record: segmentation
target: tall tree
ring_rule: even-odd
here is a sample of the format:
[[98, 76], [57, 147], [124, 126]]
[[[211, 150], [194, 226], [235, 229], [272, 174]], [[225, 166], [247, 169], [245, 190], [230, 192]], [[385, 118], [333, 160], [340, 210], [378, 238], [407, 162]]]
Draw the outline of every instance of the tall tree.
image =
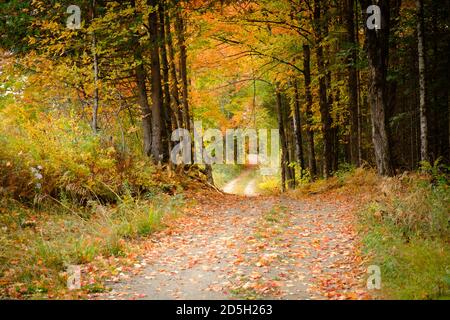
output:
[[[366, 47], [369, 65], [369, 96], [368, 98], [371, 112], [372, 128], [372, 139], [374, 147], [377, 170], [380, 175], [391, 176], [395, 174], [392, 166], [389, 141], [386, 123], [386, 111], [388, 103], [387, 88], [387, 76], [389, 57], [390, 14], [390, 0], [380, 0], [378, 4], [381, 10], [381, 29], [370, 29], [365, 26], [366, 42]], [[360, 0], [362, 8], [367, 8], [371, 4], [369, 0]]]
[[297, 160], [300, 166], [300, 176], [302, 176], [305, 168], [305, 164], [303, 152], [303, 146], [302, 127], [300, 111], [300, 96], [298, 88], [298, 82], [295, 78], [293, 82], [294, 90], [294, 103], [293, 107], [294, 111], [293, 123], [294, 125], [296, 146]]
[[162, 119], [163, 110], [162, 112], [163, 105], [161, 93], [162, 93], [162, 86], [160, 68], [159, 44], [158, 19], [158, 11], [157, 13], [158, 0], [149, 0], [148, 4], [155, 9], [149, 13], [149, 25], [148, 29], [149, 33], [150, 43], [151, 73], [152, 120], [152, 138], [151, 153], [155, 162], [162, 161], [163, 154], [162, 143], [163, 124]]
[[178, 128], [184, 127], [183, 124], [182, 108], [180, 99], [179, 94], [179, 85], [176, 66], [175, 57], [175, 52], [172, 38], [169, 10], [165, 10], [165, 37], [167, 44], [169, 63], [170, 87], [172, 106], [175, 111], [175, 114]]
[[311, 177], [313, 178], [317, 175], [317, 171], [315, 155], [314, 132], [312, 126], [312, 110], [313, 100], [311, 90], [311, 67], [310, 69], [311, 59], [310, 48], [308, 44], [304, 44], [303, 47], [304, 62], [305, 100], [305, 107], [306, 127], [308, 142], [308, 165]]
[[[98, 120], [99, 98], [98, 78], [99, 76], [98, 58], [97, 49], [97, 41], [95, 31], [92, 31], [92, 48], [93, 64], [94, 86], [93, 108], [92, 113], [92, 129], [95, 133], [98, 129]], [[93, 0], [91, 7], [91, 14], [92, 22], [95, 18], [96, 2], [97, 1]]]
[[282, 151], [281, 159], [282, 181], [281, 180], [282, 189], [283, 193], [286, 189], [286, 183], [289, 179], [288, 172], [288, 168], [289, 156], [288, 145], [285, 132], [285, 125], [283, 113], [283, 107], [282, 96], [280, 90], [280, 88], [276, 87], [276, 107], [277, 115], [279, 130], [281, 145], [281, 153]]
[[325, 178], [330, 176], [332, 168], [333, 149], [332, 144], [333, 146], [331, 127], [330, 107], [327, 94], [327, 74], [324, 56], [323, 44], [324, 36], [324, 23], [328, 23], [326, 19], [322, 19], [322, 5], [321, 0], [315, 0], [314, 3], [313, 13], [314, 19], [315, 46], [314, 46], [319, 77], [319, 102], [322, 126], [323, 140], [323, 174]]
[[416, 0], [416, 4], [418, 13], [417, 18], [418, 61], [419, 69], [419, 94], [420, 98], [419, 100], [420, 128], [420, 132], [421, 150], [420, 148], [421, 161], [429, 161], [428, 144], [428, 130], [427, 107], [427, 101], [426, 96], [427, 92], [426, 83], [426, 72], [425, 55], [424, 32], [424, 7], [423, 0]]
[[142, 62], [142, 54], [137, 47], [135, 57], [137, 64], [135, 68], [135, 73], [138, 95], [138, 102], [140, 106], [142, 113], [143, 142], [144, 154], [150, 157], [151, 153], [152, 137], [152, 132], [151, 109], [148, 100], [146, 82], [146, 76], [144, 68]]
[[162, 69], [163, 91], [163, 119], [165, 124], [164, 141], [165, 146], [164, 153], [165, 159], [169, 158], [172, 145], [171, 137], [172, 127], [172, 121], [175, 117], [173, 113], [171, 112], [169, 74], [169, 67], [167, 55], [166, 43], [165, 8], [166, 10], [164, 1], [161, 1], [158, 7], [159, 21], [160, 28], [159, 29], [160, 34], [159, 37]]
[[[152, 136], [152, 131], [151, 110], [148, 99], [146, 81], [146, 73], [144, 68], [143, 57], [143, 49], [139, 41], [139, 25], [133, 32], [131, 40], [132, 45], [134, 49], [134, 60], [136, 65], [134, 69], [135, 76], [138, 94], [138, 103], [141, 109], [142, 115], [143, 144], [144, 154], [148, 156], [152, 155], [151, 154]], [[132, 4], [135, 10], [134, 17], [137, 18], [137, 13], [138, 9], [136, 5], [135, 0], [132, 0]]]
[[355, 0], [345, 0], [345, 24], [347, 40], [346, 39], [349, 50], [347, 58], [347, 68], [348, 78], [347, 87], [349, 100], [350, 122], [350, 157], [351, 163], [357, 166], [360, 166], [358, 135], [359, 130], [358, 111], [358, 87], [356, 63], [357, 63], [357, 52], [355, 36], [354, 9]]
[[187, 52], [185, 40], [185, 31], [184, 20], [182, 14], [183, 12], [178, 2], [175, 12], [175, 25], [178, 42], [179, 49], [180, 69], [180, 73], [182, 89], [182, 99], [184, 119], [185, 124], [186, 128], [190, 131], [190, 116], [188, 96], [188, 89], [187, 66]]
[[288, 100], [285, 92], [283, 92], [281, 96], [282, 107], [281, 112], [282, 120], [285, 125], [284, 131], [287, 150], [286, 173], [288, 187], [291, 189], [295, 189], [295, 168], [291, 164], [296, 163], [295, 154], [295, 139], [294, 132], [295, 134], [294, 125], [294, 116], [290, 109]]

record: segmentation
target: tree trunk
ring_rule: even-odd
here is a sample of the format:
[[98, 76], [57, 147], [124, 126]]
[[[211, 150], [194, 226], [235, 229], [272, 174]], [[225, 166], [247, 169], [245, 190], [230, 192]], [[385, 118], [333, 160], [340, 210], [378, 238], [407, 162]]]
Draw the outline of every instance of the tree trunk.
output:
[[[155, 162], [161, 162], [163, 157], [162, 142], [162, 131], [163, 127], [162, 120], [162, 110], [163, 106], [161, 94], [162, 90], [160, 68], [159, 47], [158, 18], [158, 14], [156, 11], [152, 11], [149, 15], [149, 29], [151, 65], [151, 77], [152, 117], [152, 137], [151, 154]], [[149, 5], [155, 8], [158, 4], [158, 0], [148, 0]]]
[[176, 66], [174, 49], [173, 45], [172, 36], [170, 29], [170, 19], [168, 11], [166, 9], [165, 14], [165, 37], [167, 42], [169, 61], [169, 71], [171, 79], [171, 91], [172, 105], [175, 111], [176, 119], [178, 128], [186, 128], [183, 124], [183, 119], [179, 94], [178, 79]]
[[[361, 90], [360, 70], [355, 69], [356, 73], [357, 89], [357, 142], [358, 162], [361, 167], [363, 159], [362, 150], [362, 112], [363, 104], [361, 100], [362, 95]], [[359, 28], [359, 15], [355, 13], [355, 29], [354, 31], [356, 48], [360, 49]], [[357, 0], [354, 4], [355, 6], [355, 11], [357, 12], [359, 8]]]
[[282, 171], [282, 191], [284, 192], [286, 189], [286, 178], [287, 174], [288, 156], [289, 156], [288, 152], [288, 148], [286, 138], [284, 127], [283, 110], [281, 94], [278, 88], [276, 88], [276, 105], [277, 109], [278, 121], [282, 153], [281, 167]]
[[152, 133], [151, 110], [148, 101], [147, 91], [145, 81], [145, 73], [139, 51], [137, 49], [136, 60], [141, 62], [135, 67], [135, 73], [137, 85], [138, 93], [138, 101], [141, 108], [142, 114], [143, 137], [144, 151], [144, 155], [151, 156]]
[[313, 103], [311, 91], [311, 86], [310, 57], [310, 48], [308, 44], [303, 45], [304, 61], [305, 92], [305, 97], [306, 105], [305, 112], [307, 127], [308, 149], [308, 165], [311, 177], [313, 180], [317, 174], [317, 169], [315, 157], [314, 134], [312, 127], [312, 105]]
[[93, 130], [95, 134], [98, 130], [98, 117], [99, 99], [98, 78], [98, 59], [96, 51], [96, 37], [94, 33], [93, 35], [92, 41], [93, 61], [94, 85], [93, 111], [92, 120], [92, 130]]
[[326, 83], [327, 79], [322, 43], [323, 39], [323, 30], [321, 18], [321, 0], [316, 0], [314, 3], [314, 28], [316, 40], [315, 47], [315, 51], [319, 76], [319, 102], [322, 126], [323, 138], [323, 174], [326, 179], [330, 176], [332, 168], [332, 145], [331, 124], [330, 109], [328, 104]]
[[171, 133], [173, 129], [172, 126], [172, 119], [174, 116], [171, 111], [170, 102], [169, 70], [167, 55], [165, 33], [165, 22], [164, 5], [162, 2], [158, 7], [159, 14], [160, 34], [160, 39], [161, 61], [162, 65], [163, 85], [163, 99], [164, 103], [163, 105], [165, 128], [165, 136], [166, 152], [164, 152], [166, 159], [169, 159], [171, 149], [172, 149]]
[[188, 131], [190, 131], [190, 116], [188, 98], [188, 91], [187, 68], [187, 56], [185, 40], [185, 31], [183, 18], [181, 14], [181, 9], [177, 7], [175, 10], [176, 16], [175, 26], [178, 40], [178, 44], [180, 52], [180, 72], [182, 88], [182, 94], [183, 112], [185, 124]]
[[[98, 67], [98, 61], [97, 50], [96, 37], [95, 32], [92, 32], [92, 46], [93, 64], [94, 86], [93, 110], [92, 119], [92, 124], [91, 124], [93, 132], [96, 133], [98, 130], [98, 118], [99, 100], [98, 77], [99, 70]], [[96, 19], [95, 18], [95, 10], [96, 2], [97, 1], [93, 0], [92, 5], [92, 20]]]
[[[380, 0], [378, 4], [381, 10], [381, 30], [371, 30], [365, 27], [366, 37], [366, 43], [369, 66], [369, 95], [368, 99], [371, 111], [372, 123], [372, 136], [378, 173], [385, 176], [391, 176], [395, 174], [391, 164], [391, 158], [388, 135], [386, 125], [387, 92], [386, 81], [388, 67], [389, 55], [390, 11], [389, 0]], [[363, 8], [367, 8], [369, 4], [369, 0], [360, 0]]]
[[300, 97], [299, 95], [297, 79], [294, 79], [294, 115], [293, 119], [296, 141], [295, 139], [296, 145], [297, 160], [300, 166], [300, 177], [304, 176], [303, 175], [303, 170], [305, 169], [305, 165], [303, 151], [303, 147], [302, 128], [300, 112]]
[[425, 56], [424, 33], [424, 9], [423, 0], [416, 0], [416, 4], [418, 12], [417, 23], [418, 51], [419, 77], [419, 86], [420, 102], [419, 106], [420, 122], [421, 161], [429, 161], [428, 144], [428, 123], [427, 118], [426, 93], [426, 71]]
[[[334, 172], [338, 170], [338, 156], [339, 152], [338, 135], [338, 128], [337, 124], [332, 125], [332, 119], [330, 114], [329, 116], [329, 121], [330, 125], [329, 129], [330, 133], [329, 132], [330, 138], [330, 150], [329, 148], [331, 154], [330, 159], [330, 164], [329, 171], [330, 173]], [[329, 62], [327, 62], [326, 65], [327, 72], [326, 77], [326, 88], [328, 88], [327, 105], [328, 112], [329, 114], [335, 101], [338, 102], [333, 95], [335, 93], [332, 89], [332, 84], [331, 86], [332, 80], [331, 73], [329, 70]], [[339, 90], [336, 92], [336, 98], [338, 99]]]
[[[338, 171], [339, 165], [340, 146], [339, 143], [339, 125], [338, 123], [334, 123], [334, 125], [331, 130], [332, 136], [333, 149], [332, 168], [333, 172], [334, 172]], [[330, 105], [334, 103], [339, 106], [340, 102], [340, 91], [338, 90], [337, 89], [334, 93], [331, 89], [330, 92], [335, 94], [334, 98], [331, 93], [330, 95], [329, 104]], [[340, 82], [341, 80], [341, 74], [339, 73], [337, 77], [337, 81]], [[331, 73], [329, 73], [330, 75], [329, 79], [330, 83], [329, 85], [331, 88]], [[334, 102], [331, 102], [332, 99]], [[337, 107], [340, 108], [342, 107]]]
[[359, 123], [358, 118], [358, 95], [357, 71], [356, 67], [357, 59], [355, 36], [354, 9], [354, 0], [345, 0], [345, 24], [347, 36], [347, 42], [350, 49], [350, 53], [347, 59], [348, 85], [347, 87], [349, 100], [350, 122], [350, 158], [352, 164], [359, 167], [361, 165], [359, 157], [358, 142]]
[[295, 158], [294, 127], [293, 118], [290, 114], [290, 109], [287, 98], [284, 92], [281, 97], [282, 97], [281, 103], [282, 108], [281, 110], [283, 118], [283, 122], [287, 126], [284, 128], [285, 138], [288, 153], [287, 154], [287, 161], [286, 168], [288, 187], [291, 189], [295, 189], [295, 168], [289, 165], [295, 162]]
[[[147, 156], [151, 155], [152, 136], [152, 132], [151, 111], [148, 100], [146, 82], [146, 75], [145, 70], [143, 64], [142, 49], [139, 43], [139, 34], [133, 34], [133, 41], [132, 39], [135, 54], [134, 55], [135, 61], [137, 64], [135, 68], [135, 77], [137, 86], [138, 94], [138, 103], [140, 106], [142, 114], [143, 143], [144, 154]], [[131, 1], [133, 7], [135, 7], [135, 1]], [[130, 116], [132, 119], [132, 115], [130, 111]]]

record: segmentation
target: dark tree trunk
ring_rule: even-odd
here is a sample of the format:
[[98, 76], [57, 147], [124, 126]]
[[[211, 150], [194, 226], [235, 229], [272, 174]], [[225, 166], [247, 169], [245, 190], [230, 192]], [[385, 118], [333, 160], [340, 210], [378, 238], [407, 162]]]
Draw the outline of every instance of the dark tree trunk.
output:
[[141, 62], [135, 68], [135, 72], [138, 94], [138, 102], [141, 108], [142, 114], [143, 137], [144, 151], [144, 155], [151, 156], [152, 134], [151, 110], [149, 105], [145, 80], [145, 71], [142, 64], [142, 57], [140, 57], [140, 53], [136, 53], [136, 60]]
[[[340, 152], [339, 137], [339, 127], [337, 123], [336, 122], [332, 128], [333, 148], [332, 170], [335, 172], [338, 170], [339, 166], [339, 156]], [[335, 98], [331, 97], [329, 100], [333, 99], [335, 104], [339, 105], [340, 101], [340, 93], [338, 89], [335, 93]], [[338, 77], [337, 81], [341, 81], [340, 75], [338, 73]], [[330, 82], [331, 80], [331, 73], [330, 75]], [[329, 103], [331, 106], [331, 101]], [[334, 91], [329, 90], [332, 92]]]
[[291, 190], [295, 188], [295, 168], [289, 165], [295, 162], [295, 158], [294, 127], [293, 121], [295, 120], [291, 117], [289, 104], [285, 92], [282, 95], [282, 110], [281, 108], [283, 119], [283, 123], [287, 125], [284, 129], [286, 143], [288, 152], [287, 157], [287, 162], [286, 169], [288, 186]]
[[[440, 154], [445, 157], [447, 157], [447, 163], [450, 163], [450, 86], [446, 85], [443, 93], [445, 99], [444, 99], [448, 118], [447, 116], [446, 122], [444, 119], [444, 128], [447, 128], [447, 137], [442, 139], [442, 144], [441, 142], [442, 149]], [[446, 58], [444, 66], [446, 64], [446, 68], [444, 67], [445, 81], [446, 84], [450, 83], [450, 55], [446, 54]], [[447, 44], [445, 49], [447, 53], [450, 52], [450, 37], [447, 32]], [[450, 15], [450, 4], [447, 0], [446, 12]]]
[[186, 128], [190, 131], [191, 126], [190, 121], [190, 116], [188, 98], [188, 91], [187, 68], [187, 53], [185, 41], [185, 29], [181, 9], [177, 7], [175, 10], [176, 18], [175, 25], [180, 53], [179, 52], [180, 60], [180, 73], [182, 88], [182, 96], [183, 112]]
[[[356, 69], [357, 91], [357, 126], [358, 130], [357, 134], [358, 144], [357, 151], [358, 149], [358, 162], [361, 166], [363, 161], [362, 146], [362, 139], [363, 129], [362, 125], [363, 121], [362, 113], [364, 104], [361, 99], [362, 95], [360, 73], [359, 69]], [[360, 49], [359, 28], [359, 15], [355, 13], [355, 32], [354, 30], [355, 38], [355, 43], [357, 48]], [[359, 8], [358, 1], [355, 1], [354, 6], [355, 4], [355, 10], [357, 13]]]
[[[366, 44], [369, 66], [370, 81], [369, 88], [369, 95], [368, 99], [371, 111], [372, 123], [372, 136], [378, 173], [385, 176], [391, 176], [395, 174], [391, 162], [391, 158], [387, 128], [386, 123], [386, 112], [388, 103], [386, 82], [389, 57], [390, 10], [389, 0], [380, 0], [378, 4], [381, 9], [381, 29], [379, 30], [365, 28], [366, 32]], [[363, 8], [367, 8], [369, 4], [369, 0], [360, 0]]]
[[94, 84], [94, 94], [92, 122], [92, 128], [95, 134], [97, 132], [98, 128], [98, 119], [99, 99], [98, 78], [98, 57], [96, 51], [96, 37], [94, 33], [93, 35], [92, 42], [93, 62]]
[[309, 45], [303, 45], [304, 61], [305, 92], [305, 101], [306, 105], [305, 112], [307, 127], [308, 149], [308, 165], [311, 177], [313, 180], [317, 174], [317, 169], [315, 155], [314, 136], [314, 132], [312, 128], [312, 106], [313, 102], [312, 97], [311, 88], [310, 55], [310, 49]]
[[165, 37], [167, 42], [169, 61], [169, 71], [171, 79], [171, 87], [170, 89], [172, 102], [172, 106], [175, 112], [177, 125], [178, 128], [186, 128], [183, 124], [182, 108], [179, 95], [178, 79], [176, 66], [174, 49], [173, 45], [172, 36], [170, 29], [170, 17], [168, 12], [166, 9], [165, 16], [165, 33], [166, 33]]
[[[97, 41], [96, 37], [95, 32], [92, 32], [92, 45], [93, 65], [94, 87], [93, 110], [91, 127], [95, 134], [98, 130], [98, 119], [99, 99], [98, 79], [99, 71], [98, 63], [97, 46]], [[96, 19], [95, 18], [95, 13], [96, 1], [94, 0], [92, 2], [92, 20]]]
[[330, 109], [327, 98], [326, 71], [323, 48], [322, 46], [323, 36], [324, 36], [321, 18], [321, 0], [316, 0], [314, 3], [314, 28], [316, 40], [315, 47], [315, 51], [319, 76], [319, 102], [322, 126], [323, 138], [323, 174], [325, 178], [330, 176], [332, 168], [332, 159], [333, 155], [332, 146], [331, 124]]
[[300, 111], [300, 97], [299, 95], [297, 79], [294, 79], [294, 115], [293, 119], [295, 134], [296, 140], [295, 138], [296, 146], [297, 160], [300, 166], [300, 177], [304, 176], [303, 175], [303, 171], [305, 168], [305, 164], [303, 150], [303, 146], [302, 127]]
[[[339, 153], [338, 132], [338, 128], [337, 124], [332, 125], [332, 120], [331, 115], [329, 115], [330, 121], [330, 135], [331, 143], [330, 141], [331, 148], [329, 149], [331, 154], [330, 159], [331, 163], [330, 167], [329, 172], [334, 172], [338, 170], [338, 157]], [[327, 102], [329, 113], [330, 113], [333, 103], [338, 102], [339, 96], [338, 98], [339, 91], [336, 92], [336, 100], [334, 96], [333, 97], [334, 92], [331, 85], [332, 81], [331, 72], [327, 69], [329, 69], [329, 61], [326, 65], [327, 70], [326, 81], [326, 86], [328, 89], [328, 93]]]
[[169, 67], [168, 63], [166, 46], [165, 27], [165, 10], [164, 5], [165, 4], [161, 3], [158, 8], [159, 13], [160, 35], [160, 41], [161, 61], [162, 65], [163, 87], [163, 105], [165, 128], [165, 133], [164, 137], [166, 148], [164, 154], [164, 159], [169, 159], [170, 151], [172, 148], [171, 133], [173, 129], [172, 124], [173, 113], [171, 112], [170, 101], [169, 73]]
[[[152, 130], [151, 111], [148, 99], [146, 83], [146, 73], [143, 64], [142, 49], [139, 43], [139, 34], [133, 34], [132, 42], [134, 47], [135, 52], [134, 57], [137, 64], [135, 68], [135, 76], [138, 94], [138, 103], [141, 109], [142, 115], [143, 141], [143, 145], [144, 153], [147, 157], [151, 155], [152, 136]], [[134, 8], [135, 6], [135, 1], [131, 1]], [[131, 112], [130, 117], [132, 118]]]
[[[162, 142], [163, 132], [162, 111], [163, 105], [161, 93], [162, 92], [160, 68], [159, 47], [158, 16], [157, 11], [152, 11], [149, 15], [149, 29], [151, 65], [151, 82], [152, 112], [152, 140], [151, 153], [155, 162], [160, 162], [163, 158], [163, 153]], [[158, 0], [149, 0], [148, 4], [155, 8], [158, 4]]]
[[280, 138], [282, 153], [281, 167], [282, 171], [282, 191], [284, 192], [286, 189], [286, 180], [287, 176], [288, 156], [289, 158], [288, 148], [284, 126], [283, 107], [281, 94], [278, 88], [276, 88], [276, 102], [278, 121]]
[[355, 0], [345, 0], [345, 23], [347, 38], [347, 42], [350, 49], [350, 53], [347, 59], [348, 87], [347, 85], [349, 101], [350, 121], [350, 155], [351, 163], [356, 166], [360, 166], [360, 160], [358, 146], [359, 148], [358, 139], [359, 126], [358, 115], [358, 95], [357, 68], [356, 70], [357, 57], [355, 35], [354, 10]]

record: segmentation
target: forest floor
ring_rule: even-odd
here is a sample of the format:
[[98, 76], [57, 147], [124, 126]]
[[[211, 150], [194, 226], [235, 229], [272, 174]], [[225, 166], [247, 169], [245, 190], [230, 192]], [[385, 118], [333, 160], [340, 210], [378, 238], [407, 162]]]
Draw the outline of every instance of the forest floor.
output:
[[174, 226], [151, 236], [145, 250], [135, 264], [133, 272], [122, 272], [105, 282], [110, 291], [89, 295], [91, 299], [363, 299], [369, 298], [364, 281], [365, 275], [364, 262], [359, 254], [359, 244], [354, 227], [353, 213], [357, 202], [355, 198], [329, 193], [298, 197], [288, 195], [278, 196], [258, 196], [252, 172], [246, 171], [224, 188], [228, 192], [240, 191], [245, 195], [221, 194], [208, 192], [191, 194], [193, 204]]

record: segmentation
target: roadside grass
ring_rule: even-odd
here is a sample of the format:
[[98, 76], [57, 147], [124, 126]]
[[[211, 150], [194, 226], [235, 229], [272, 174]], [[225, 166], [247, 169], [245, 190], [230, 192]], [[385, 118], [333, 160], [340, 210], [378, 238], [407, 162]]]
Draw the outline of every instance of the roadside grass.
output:
[[396, 299], [450, 299], [450, 274], [449, 270], [450, 260], [450, 252], [448, 242], [439, 240], [423, 239], [415, 237], [406, 242], [396, 228], [383, 225], [370, 228], [363, 240], [364, 246], [364, 253], [371, 258], [371, 264], [380, 266], [381, 272], [381, 281], [382, 288], [378, 295], [379, 298]]
[[382, 283], [382, 289], [379, 295], [381, 298], [402, 299], [450, 299], [450, 191], [448, 183], [434, 182], [432, 177], [428, 175], [406, 175], [386, 180], [381, 185], [380, 195], [369, 204], [359, 214], [360, 229], [363, 235], [363, 251], [370, 259], [372, 264], [379, 265], [381, 269]]
[[[177, 217], [184, 201], [181, 196], [168, 196], [162, 194], [156, 197], [137, 199], [126, 195], [115, 206], [108, 206], [92, 203], [84, 208], [78, 208], [81, 214], [68, 213], [66, 208], [55, 204], [47, 203], [41, 204], [40, 208], [32, 208], [11, 199], [0, 199], [0, 298], [56, 298], [69, 294], [66, 287], [67, 277], [66, 269], [70, 265], [82, 265], [92, 263], [100, 257], [125, 257], [129, 252], [129, 241], [147, 236], [164, 228], [169, 220]], [[82, 291], [75, 294], [83, 294], [104, 291], [102, 283], [82, 283]]]
[[320, 179], [310, 183], [300, 184], [296, 190], [289, 191], [288, 195], [297, 198], [306, 196], [323, 195], [352, 197], [358, 203], [355, 222], [357, 226], [362, 244], [362, 253], [366, 258], [368, 264], [380, 266], [382, 286], [381, 290], [372, 292], [374, 297], [382, 299], [450, 299], [450, 189], [447, 169], [434, 165], [425, 165], [419, 173], [408, 173], [392, 178], [379, 178], [373, 169], [345, 167], [340, 170], [330, 179]]

